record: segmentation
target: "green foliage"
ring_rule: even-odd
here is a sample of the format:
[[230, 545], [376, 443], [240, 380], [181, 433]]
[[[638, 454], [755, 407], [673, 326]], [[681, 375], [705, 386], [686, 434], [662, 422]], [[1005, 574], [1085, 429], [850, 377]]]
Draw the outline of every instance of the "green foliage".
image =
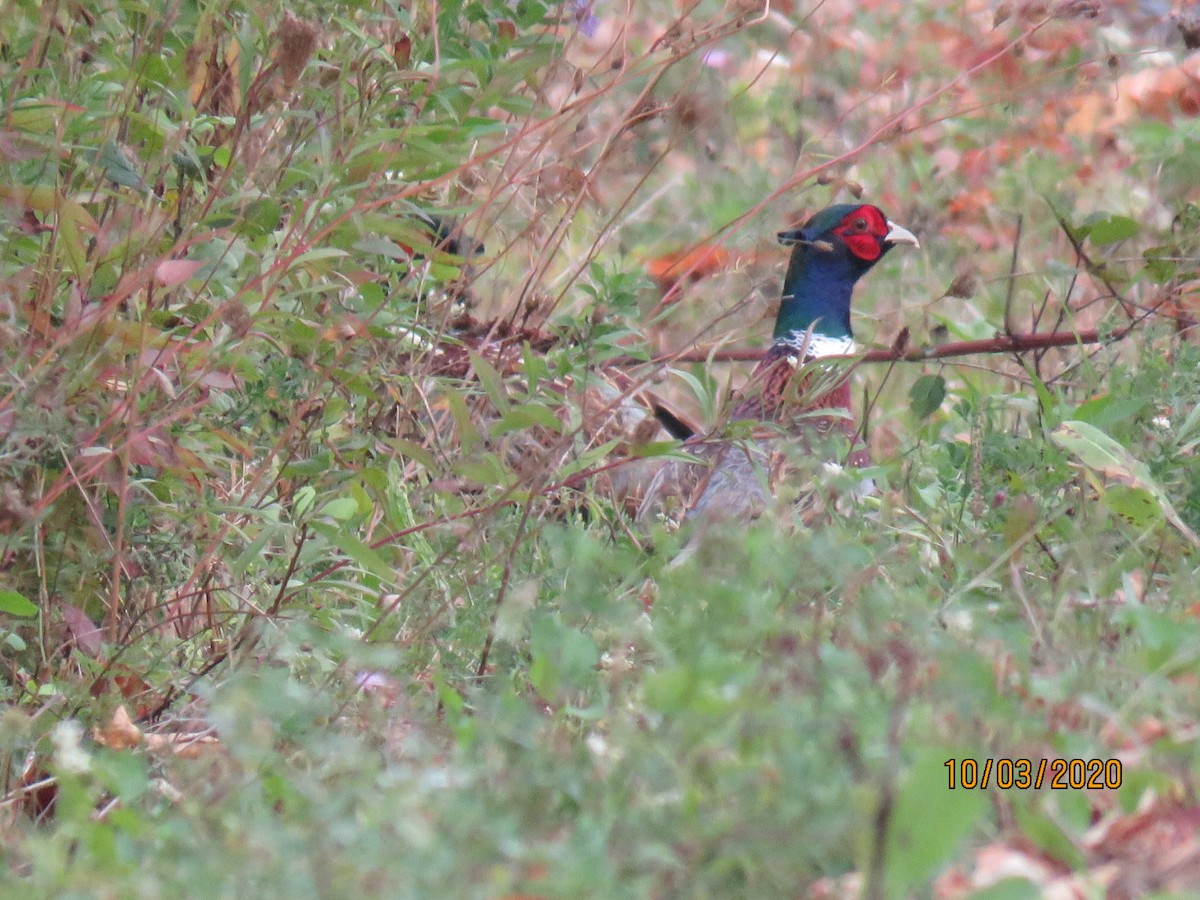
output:
[[[1132, 114], [1088, 127], [1082, 82], [1119, 96], [1106, 37], [1048, 21], [1038, 50], [966, 72], [1029, 23], [995, 23], [979, 35], [954, 4], [876, 4], [824, 25], [825, 8], [752, 14], [706, 2], [675, 23], [658, 7], [544, 2], [334, 3], [275, 9], [203, 1], [152, 14], [137, 4], [15, 4], [0, 44], [0, 202], [0, 583], [4, 892], [22, 896], [786, 896], [848, 893], [855, 872], [876, 896], [919, 896], [981, 846], [1011, 840], [1081, 871], [1096, 863], [1093, 822], [1189, 790], [1196, 761], [1197, 537], [1200, 527], [1200, 352], [1184, 339], [1199, 252], [1196, 121]], [[858, 187], [920, 233], [925, 255], [886, 260], [856, 306], [860, 338], [885, 345], [903, 323], [919, 346], [1038, 327], [1127, 338], [1109, 345], [856, 369], [870, 399], [877, 497], [828, 499], [828, 520], [718, 527], [677, 556], [678, 536], [650, 548], [588, 474], [628, 455], [650, 461], [679, 447], [591, 433], [578, 393], [619, 364], [715, 424], [738, 376], [711, 362], [684, 370], [632, 366], [660, 354], [756, 339], [783, 260], [761, 236]], [[950, 789], [946, 760], [1116, 757], [1126, 759], [1123, 785], [1107, 794]], [[720, 273], [656, 298], [641, 262], [717, 241], [733, 254]], [[118, 706], [136, 718], [141, 741], [115, 741]], [[981, 896], [1031, 896], [1029, 880], [1007, 879]], [[1147, 308], [1176, 316], [1177, 332], [1140, 321]], [[850, 27], [873, 51], [836, 47]], [[175, 752], [173, 740], [200, 736], [198, 754]]]
[[922, 375], [913, 385], [909, 393], [911, 411], [919, 419], [926, 419], [935, 412], [942, 404], [946, 395], [946, 386], [945, 379], [939, 375]]

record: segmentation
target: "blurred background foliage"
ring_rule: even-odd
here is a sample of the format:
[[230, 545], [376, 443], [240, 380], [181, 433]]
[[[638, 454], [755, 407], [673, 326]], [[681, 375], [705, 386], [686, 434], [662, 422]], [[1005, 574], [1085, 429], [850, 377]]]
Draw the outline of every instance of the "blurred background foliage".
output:
[[[354, 2], [277, 6], [243, 1], [15, 3], [0, 37], [0, 633], [3, 880], [26, 896], [967, 896], [1040, 896], [1051, 884], [1124, 896], [1196, 888], [1197, 537], [1200, 526], [1200, 356], [1194, 343], [1200, 155], [1195, 22], [1151, 3], [743, 2]], [[675, 535], [640, 535], [591, 470], [617, 463], [629, 446], [588, 432], [580, 388], [621, 374], [710, 425], [745, 364], [679, 361], [671, 354], [764, 347], [786, 253], [772, 235], [833, 201], [862, 196], [920, 235], [922, 252], [890, 256], [859, 290], [854, 327], [865, 345], [941, 345], [1009, 333], [1097, 331], [1121, 340], [1023, 353], [863, 366], [857, 379], [881, 492], [867, 509], [794, 531], [770, 522], [715, 536], [681, 562]], [[949, 790], [947, 759], [1121, 759], [1122, 783], [1091, 791]]]

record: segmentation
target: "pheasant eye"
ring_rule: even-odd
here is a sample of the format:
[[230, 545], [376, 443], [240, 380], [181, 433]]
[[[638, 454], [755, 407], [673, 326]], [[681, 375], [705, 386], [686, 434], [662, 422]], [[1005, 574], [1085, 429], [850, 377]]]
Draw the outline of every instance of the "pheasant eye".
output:
[[854, 221], [854, 225], [855, 229], [861, 232], [865, 232], [868, 228], [868, 224], [865, 218], [860, 218]]

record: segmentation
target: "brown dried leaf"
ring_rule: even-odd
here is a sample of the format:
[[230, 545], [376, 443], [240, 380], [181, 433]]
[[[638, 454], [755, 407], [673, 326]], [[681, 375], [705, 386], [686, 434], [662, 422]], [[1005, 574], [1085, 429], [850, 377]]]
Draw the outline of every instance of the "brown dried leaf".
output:
[[410, 36], [402, 33], [393, 44], [392, 55], [398, 69], [407, 69], [411, 61], [412, 41]]
[[1008, 879], [1022, 879], [1039, 889], [1041, 896], [1058, 900], [1086, 900], [1090, 895], [1084, 887], [1088, 881], [1071, 874], [1068, 866], [1035, 849], [1017, 844], [996, 843], [982, 848], [976, 852], [969, 869], [956, 867], [946, 871], [935, 880], [933, 895], [941, 900], [968, 897]]
[[313, 23], [302, 20], [289, 11], [284, 14], [276, 33], [278, 55], [277, 60], [284, 85], [289, 89], [293, 88], [309, 61], [317, 45], [318, 37], [318, 29]]
[[106, 748], [117, 750], [130, 749], [140, 746], [145, 739], [141, 731], [132, 721], [125, 706], [121, 705], [115, 710], [109, 723], [103, 727], [94, 728], [92, 736], [95, 741]]
[[83, 610], [59, 599], [58, 604], [68, 633], [78, 648], [86, 654], [97, 659], [101, 654], [103, 643], [103, 636], [102, 631]]
[[196, 759], [208, 753], [220, 750], [221, 746], [219, 739], [211, 735], [197, 735], [185, 733], [175, 733], [171, 734], [149, 734], [145, 736], [146, 746], [150, 752], [158, 754], [170, 754], [182, 759]]
[[20, 775], [21, 805], [26, 814], [36, 821], [43, 821], [49, 818], [53, 813], [57, 798], [58, 785], [57, 779], [44, 768], [40, 757], [31, 753], [26, 759]]

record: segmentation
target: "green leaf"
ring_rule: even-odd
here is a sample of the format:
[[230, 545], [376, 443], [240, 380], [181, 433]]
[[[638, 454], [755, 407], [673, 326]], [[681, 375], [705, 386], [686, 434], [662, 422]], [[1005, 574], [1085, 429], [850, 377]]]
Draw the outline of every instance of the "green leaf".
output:
[[437, 463], [432, 453], [426, 448], [414, 442], [400, 438], [386, 438], [385, 443], [398, 453], [413, 460], [429, 472], [437, 472]]
[[234, 230], [243, 235], [250, 237], [260, 237], [269, 234], [278, 228], [282, 220], [283, 215], [281, 206], [273, 200], [265, 198], [259, 198], [248, 203], [243, 211], [241, 220], [234, 225]]
[[388, 583], [394, 583], [397, 571], [376, 551], [345, 529], [328, 523], [314, 522], [311, 526], [314, 531], [326, 539], [362, 568]]
[[175, 167], [181, 179], [199, 181], [205, 181], [204, 169], [196, 149], [189, 141], [184, 144], [172, 154], [172, 163]]
[[1190, 138], [1184, 138], [1181, 147], [1174, 148], [1162, 164], [1158, 189], [1163, 197], [1182, 196], [1200, 184], [1200, 141]]
[[671, 370], [673, 375], [684, 381], [699, 404], [703, 420], [710, 423], [715, 417], [718, 390], [714, 381], [705, 372], [703, 378], [698, 377], [690, 372], [681, 370]]
[[[1180, 533], [1195, 545], [1200, 546], [1200, 538], [1181, 519], [1164, 491], [1152, 477], [1147, 465], [1134, 457], [1119, 443], [1092, 425], [1081, 421], [1065, 421], [1050, 435], [1053, 441], [1078, 459], [1082, 465], [1105, 479], [1111, 479], [1129, 487], [1142, 489], [1157, 503], [1162, 514]], [[1127, 504], [1136, 498], [1128, 495], [1117, 500]], [[1103, 494], [1106, 489], [1102, 481], [1096, 487]]]
[[1148, 401], [1142, 397], [1118, 399], [1109, 394], [1104, 394], [1081, 403], [1074, 413], [1074, 419], [1087, 422], [1102, 430], [1124, 422], [1140, 413]]
[[546, 615], [535, 620], [531, 628], [530, 649], [533, 660], [530, 670], [530, 678], [538, 692], [546, 699], [552, 699], [561, 684], [568, 687], [578, 687], [592, 676], [600, 657], [597, 647], [588, 635], [566, 625], [555, 615]]
[[536, 0], [524, 0], [513, 7], [515, 18], [518, 26], [524, 30], [543, 23], [547, 17], [547, 8], [545, 4]]
[[79, 221], [75, 217], [65, 214], [59, 214], [59, 242], [71, 270], [78, 275], [87, 271], [87, 259], [85, 242], [79, 228]]
[[500, 420], [492, 426], [491, 433], [494, 438], [507, 433], [533, 427], [542, 427], [561, 434], [562, 424], [550, 409], [542, 404], [536, 403], [525, 403], [518, 406], [513, 406], [504, 413]]
[[1134, 218], [1118, 215], [1112, 215], [1098, 221], [1089, 223], [1090, 231], [1089, 237], [1092, 244], [1098, 246], [1103, 246], [1119, 242], [1128, 239], [1137, 235], [1140, 229], [1139, 223]]
[[73, 272], [80, 275], [87, 270], [86, 243], [83, 232], [94, 233], [98, 228], [96, 221], [82, 205], [65, 197], [55, 187], [47, 185], [20, 186], [0, 183], [0, 200], [9, 200], [15, 205], [24, 205], [37, 212], [57, 215], [59, 230], [59, 242]]
[[481, 384], [496, 410], [502, 413], [507, 413], [512, 405], [509, 399], [501, 376], [494, 366], [474, 351], [470, 351], [469, 356], [474, 370]]
[[349, 519], [358, 512], [359, 504], [354, 498], [346, 497], [333, 499], [322, 506], [319, 513], [339, 521]]
[[35, 617], [38, 612], [37, 606], [20, 593], [13, 590], [0, 590], [0, 612], [21, 617]]
[[1178, 250], [1172, 247], [1158, 246], [1147, 249], [1143, 253], [1146, 272], [1155, 283], [1162, 284], [1174, 277], [1178, 268], [1177, 262], [1172, 257], [1178, 256]]
[[649, 442], [632, 447], [629, 454], [634, 457], [646, 459], [664, 457], [678, 459], [695, 460], [695, 457], [680, 450], [680, 441], [675, 440]]
[[1070, 420], [1062, 423], [1052, 435], [1054, 442], [1077, 457], [1084, 465], [1105, 475], [1118, 478], [1134, 478], [1136, 472], [1148, 477], [1148, 472], [1143, 464], [1130, 456], [1123, 446], [1091, 424], [1076, 420]]
[[13, 103], [8, 115], [8, 125], [14, 129], [38, 134], [51, 135], [64, 119], [71, 119], [87, 111], [82, 107], [58, 100], [39, 98], [25, 98]]
[[295, 492], [293, 499], [293, 516], [298, 519], [304, 516], [306, 512], [310, 509], [316, 496], [315, 488], [310, 485], [305, 485]]
[[1044, 896], [1041, 888], [1028, 878], [1016, 875], [1003, 878], [978, 891], [972, 891], [970, 895], [971, 900], [1038, 900]]
[[128, 151], [110, 138], [102, 147], [96, 159], [96, 163], [101, 169], [105, 177], [119, 185], [145, 192], [150, 190]]
[[1196, 436], [1200, 426], [1200, 406], [1194, 406], [1177, 430], [1176, 439], [1179, 444], [1178, 453], [1182, 455], [1191, 452], [1200, 441], [1200, 437]]
[[1028, 362], [1022, 360], [1025, 369], [1035, 389], [1038, 399], [1040, 409], [1045, 422], [1048, 427], [1056, 427], [1062, 412], [1045, 382], [1041, 379]]
[[1062, 814], [1062, 805], [1075, 803], [1075, 795], [1086, 799], [1086, 793], [1070, 791], [1059, 794], [1059, 803], [1055, 803], [1055, 815], [1047, 815], [1044, 807], [1026, 802], [1015, 803], [1013, 808], [1014, 818], [1020, 833], [1052, 858], [1061, 860], [1070, 866], [1084, 866], [1087, 860], [1071, 836], [1070, 817]]
[[514, 477], [497, 453], [479, 453], [470, 457], [455, 459], [451, 467], [451, 471], [460, 476], [484, 485], [504, 487], [512, 483]]
[[989, 806], [988, 793], [980, 789], [949, 788], [949, 771], [945, 765], [947, 759], [961, 759], [946, 751], [926, 750], [917, 756], [899, 788], [886, 840], [888, 845], [886, 882], [889, 888], [887, 896], [908, 896], [911, 890], [931, 877], [966, 839]]
[[646, 704], [652, 710], [662, 713], [675, 713], [686, 709], [697, 691], [692, 671], [681, 668], [674, 668], [663, 671], [648, 673], [643, 682], [643, 693]]
[[527, 392], [531, 395], [535, 392], [539, 383], [550, 380], [550, 372], [545, 357], [541, 354], [534, 351], [529, 342], [525, 341], [523, 345], [522, 366], [527, 382]]
[[1115, 513], [1141, 529], [1162, 518], [1160, 508], [1153, 495], [1145, 489], [1121, 484], [1108, 486], [1101, 497], [1104, 504]]
[[465, 399], [461, 393], [447, 387], [443, 395], [447, 406], [458, 430], [461, 448], [462, 452], [469, 452], [478, 446], [483, 440], [475, 425], [473, 417]]
[[407, 261], [412, 259], [412, 253], [393, 241], [382, 237], [365, 237], [353, 243], [353, 249], [365, 254], [380, 256], [394, 260]]
[[263, 528], [255, 539], [250, 542], [239, 556], [230, 563], [231, 570], [239, 575], [245, 575], [251, 563], [261, 560], [263, 556], [263, 549], [271, 538], [275, 536], [273, 529]]
[[930, 416], [940, 407], [946, 396], [946, 381], [941, 375], [921, 375], [909, 391], [910, 409], [918, 419], [924, 419]]
[[347, 257], [348, 253], [340, 249], [332, 247], [322, 247], [309, 250], [295, 258], [292, 265], [299, 267], [332, 259], [341, 259]]
[[455, 715], [461, 714], [465, 708], [465, 702], [461, 694], [448, 685], [441, 673], [435, 672], [433, 676], [434, 686], [439, 700], [446, 711]]
[[613, 451], [619, 442], [615, 440], [611, 440], [581, 453], [573, 460], [562, 467], [557, 473], [556, 477], [561, 480], [571, 476], [601, 462], [607, 455]]

